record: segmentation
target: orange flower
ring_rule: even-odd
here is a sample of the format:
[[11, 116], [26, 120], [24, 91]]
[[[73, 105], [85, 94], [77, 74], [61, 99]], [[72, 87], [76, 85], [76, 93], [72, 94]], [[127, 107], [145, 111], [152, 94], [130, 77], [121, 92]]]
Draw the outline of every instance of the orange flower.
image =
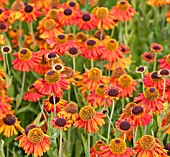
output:
[[8, 5], [9, 1], [7, 0], [2, 0], [4, 1], [0, 1], [0, 7], [4, 7], [2, 6]]
[[112, 101], [115, 100], [119, 100], [119, 99], [121, 95], [122, 89], [115, 85], [113, 85], [105, 89], [104, 94], [106, 99], [107, 97], [107, 99]]
[[33, 84], [29, 86], [27, 94], [26, 92], [23, 99], [26, 100], [33, 102], [39, 101], [43, 96], [42, 94], [38, 92], [35, 88], [35, 85]]
[[133, 122], [133, 126], [135, 127], [140, 126], [144, 126], [148, 125], [151, 121], [153, 117], [149, 114], [145, 112], [145, 109], [143, 107], [139, 106], [135, 106], [134, 108], [133, 106], [132, 112], [130, 118], [131, 118]]
[[119, 138], [114, 138], [116, 139], [112, 139], [109, 145], [110, 146], [103, 146], [99, 148], [102, 150], [101, 157], [129, 157], [135, 155], [136, 153], [135, 151], [128, 147], [127, 146], [124, 140], [123, 140]]
[[83, 128], [84, 128], [84, 130], [88, 132], [88, 134], [94, 133], [98, 131], [99, 130], [98, 126], [102, 126], [104, 123], [105, 125], [104, 118], [106, 115], [102, 113], [96, 112], [94, 108], [89, 106], [85, 106], [82, 108], [81, 109], [77, 119], [76, 120], [74, 124], [74, 127], [78, 127], [78, 129]]
[[165, 0], [147, 0], [147, 4], [153, 6], [161, 6], [166, 4]]
[[165, 116], [162, 120], [162, 126], [158, 129], [161, 130], [163, 129], [165, 134], [170, 134], [170, 111], [168, 111]]
[[140, 93], [138, 97], [134, 98], [134, 101], [138, 103], [138, 105], [143, 106], [146, 108], [146, 112], [150, 112], [152, 109], [156, 114], [156, 112], [160, 113], [163, 109], [164, 110], [163, 102], [164, 102], [161, 97], [158, 90], [154, 87], [149, 87], [143, 92], [145, 93]]
[[123, 58], [123, 54], [124, 55], [120, 50], [118, 43], [115, 39], [106, 39], [105, 41], [104, 39], [104, 44], [105, 48], [104, 52], [102, 54], [101, 59], [107, 60], [107, 61], [111, 63], [114, 62], [115, 62], [121, 58]]
[[71, 127], [71, 120], [67, 117], [63, 116], [65, 115], [60, 114], [59, 116], [55, 116], [51, 121], [52, 127], [55, 128], [62, 129], [63, 130], [67, 130], [67, 128]]
[[27, 126], [24, 133], [15, 139], [15, 140], [19, 141], [19, 147], [23, 148], [23, 150], [27, 153], [32, 154], [36, 157], [43, 156], [43, 153], [47, 152], [50, 148], [50, 137], [48, 135], [44, 134], [42, 130], [35, 125], [33, 124], [31, 124]]
[[104, 47], [101, 45], [100, 41], [96, 38], [92, 38], [88, 39], [84, 44], [83, 42], [80, 48], [81, 52], [81, 56], [82, 56], [89, 59], [89, 60], [91, 59], [95, 60], [99, 59], [104, 51]]
[[0, 8], [0, 22], [6, 22], [4, 21], [8, 20], [10, 14], [9, 11], [8, 11], [4, 8]]
[[125, 137], [130, 141], [131, 141], [132, 137], [132, 128], [133, 124], [131, 120], [128, 118], [125, 119], [119, 118], [118, 121], [117, 121], [115, 126], [118, 130], [118, 131], [122, 133], [120, 137], [121, 139], [126, 140]]
[[22, 18], [22, 14], [21, 9], [22, 11], [25, 7], [24, 2], [23, 2], [20, 0], [16, 0], [12, 3], [12, 7], [10, 11], [10, 20], [12, 24], [15, 20], [21, 20]]
[[131, 118], [132, 112], [133, 106], [134, 108], [137, 104], [133, 102], [131, 102], [127, 104], [123, 110], [123, 112], [120, 116], [120, 118], [125, 119], [129, 118], [130, 116]]
[[102, 106], [105, 108], [107, 108], [107, 107], [112, 105], [112, 101], [109, 99], [105, 98], [105, 93], [104, 95], [105, 90], [107, 87], [108, 86], [104, 84], [101, 84], [97, 85], [97, 86], [95, 90], [95, 92], [93, 92], [89, 95], [87, 99], [91, 106], [95, 107], [96, 108]]
[[108, 9], [109, 8], [103, 7], [97, 7], [92, 10], [92, 14], [95, 14], [97, 18], [98, 24], [98, 29], [105, 30], [113, 29], [113, 28], [115, 24], [114, 20], [114, 16], [111, 15]]
[[55, 70], [49, 70], [45, 75], [45, 79], [40, 81], [40, 83], [36, 85], [36, 89], [41, 93], [45, 95], [51, 95], [53, 92], [55, 96], [61, 97], [63, 95], [63, 91], [61, 90], [67, 90], [68, 88], [69, 83], [63, 78], [63, 74], [61, 74]]
[[104, 141], [100, 140], [99, 140], [97, 141], [96, 141], [94, 145], [90, 148], [90, 157], [94, 157], [99, 156], [101, 155], [102, 151], [100, 148], [103, 146], [106, 146], [106, 143]]
[[64, 10], [59, 12], [58, 17], [59, 18], [61, 23], [65, 25], [64, 26], [68, 25], [72, 25], [75, 24], [76, 20], [77, 20], [77, 16], [79, 13], [79, 11], [77, 10], [73, 10], [73, 9], [69, 7], [70, 8], [65, 8]]
[[3, 119], [0, 119], [0, 134], [4, 133], [2, 134], [7, 138], [11, 137], [11, 136], [19, 134], [17, 132], [18, 129], [21, 133], [22, 133], [24, 129], [20, 126], [20, 123], [17, 119], [15, 115], [11, 114], [7, 114]]
[[[49, 96], [49, 98], [47, 99], [45, 99], [44, 104], [44, 109], [48, 112], [54, 112], [54, 103], [53, 96]], [[56, 96], [55, 98], [56, 108], [57, 113], [63, 108], [66, 106], [67, 101], [63, 99]]]
[[137, 81], [132, 79], [132, 78], [131, 76], [127, 74], [124, 74], [119, 77], [117, 85], [120, 86], [121, 90], [122, 88], [122, 94], [121, 92], [122, 98], [128, 97], [126, 96], [133, 97], [133, 92], [137, 90], [136, 89], [135, 87], [137, 86]]
[[8, 114], [12, 107], [12, 106], [3, 102], [2, 98], [0, 98], [0, 119], [4, 118], [6, 114]]
[[160, 63], [158, 68], [161, 69], [169, 69], [170, 71], [170, 55], [167, 55], [163, 57], [166, 59], [159, 59], [158, 62]]
[[60, 110], [62, 111], [59, 111], [59, 114], [64, 115], [62, 116], [67, 117], [71, 120], [71, 124], [72, 122], [73, 124], [78, 116], [78, 112], [77, 114], [78, 110], [78, 107], [76, 103], [72, 102], [71, 102], [69, 103], [65, 106], [65, 107]]
[[[5, 44], [5, 38], [3, 34], [0, 34], [0, 46]], [[0, 26], [1, 27], [1, 24]], [[1, 28], [0, 29], [1, 31]]]
[[145, 52], [142, 54], [142, 58], [146, 61], [149, 62], [153, 62], [154, 60], [154, 56], [152, 52]]
[[162, 45], [161, 45], [157, 43], [152, 43], [150, 46], [150, 50], [155, 53], [161, 53], [163, 49]]
[[13, 67], [16, 70], [29, 72], [32, 68], [33, 69], [34, 66], [38, 63], [39, 57], [33, 53], [27, 48], [23, 48], [17, 53], [12, 54], [17, 58], [12, 61]]
[[116, 67], [113, 71], [112, 75], [110, 79], [111, 83], [113, 84], [117, 82], [119, 77], [124, 74], [126, 74], [126, 70], [124, 68], [120, 67]]
[[24, 11], [23, 9], [22, 11], [22, 19], [27, 22], [30, 23], [32, 20], [37, 21], [37, 19], [41, 14], [42, 13], [38, 11], [40, 10], [35, 6], [32, 5], [32, 4], [29, 4], [25, 5]]
[[112, 16], [113, 16], [120, 21], [129, 21], [136, 13], [136, 12], [132, 7], [127, 0], [120, 0], [118, 1], [116, 6], [112, 7], [110, 11]]
[[146, 87], [154, 87], [160, 91], [161, 90], [163, 90], [164, 84], [163, 78], [159, 75], [158, 76], [158, 72], [154, 72], [150, 73], [146, 74], [147, 75], [143, 78], [142, 82], [143, 80], [143, 82]]
[[167, 78], [166, 83], [165, 96], [165, 101], [166, 99], [169, 103], [170, 101], [170, 80], [168, 79]]
[[[2, 33], [3, 32], [7, 32], [8, 28], [10, 27], [10, 23], [7, 21], [3, 21], [5, 22], [0, 22], [0, 32]], [[4, 42], [3, 40], [2, 42]]]
[[36, 6], [41, 9], [47, 8], [49, 4], [49, 0], [45, 1], [47, 0], [30, 0], [29, 2], [34, 4]]
[[[170, 22], [170, 11], [168, 10], [166, 14], [166, 20], [169, 24]], [[169, 2], [169, 4], [170, 4], [170, 3]]]
[[108, 84], [109, 82], [109, 78], [105, 76], [102, 76], [102, 71], [100, 69], [96, 68], [91, 68], [91, 69], [87, 71], [83, 74], [83, 79], [84, 77], [83, 81], [83, 85], [84, 84], [86, 89], [92, 92], [95, 91], [96, 88], [98, 84]]
[[68, 42], [68, 38], [67, 35], [60, 33], [56, 35], [55, 38], [51, 38], [47, 39], [47, 43], [53, 47], [55, 52], [60, 56], [61, 56], [66, 53], [66, 49], [69, 44]]
[[149, 135], [145, 135], [143, 136], [139, 139], [140, 140], [136, 142], [137, 146], [134, 147], [137, 153], [137, 157], [147, 157], [156, 156], [163, 157], [167, 157], [167, 152], [164, 148], [163, 150], [163, 146], [162, 146], [156, 142], [156, 140], [153, 136]]
[[96, 28], [98, 24], [97, 20], [95, 15], [92, 15], [87, 12], [83, 13], [80, 13], [80, 15], [78, 15], [78, 17], [76, 25], [77, 25], [79, 30], [83, 30], [87, 31], [90, 30], [94, 30], [94, 28]]

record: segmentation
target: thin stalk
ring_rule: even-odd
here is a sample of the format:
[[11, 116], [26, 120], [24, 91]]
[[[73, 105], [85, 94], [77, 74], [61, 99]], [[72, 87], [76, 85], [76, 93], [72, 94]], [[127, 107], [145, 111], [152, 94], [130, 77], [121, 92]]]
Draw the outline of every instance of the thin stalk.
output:
[[54, 91], [52, 95], [53, 95], [54, 108], [54, 118], [56, 115], [56, 105]]
[[62, 129], [60, 129], [60, 144], [59, 153], [59, 157], [62, 157], [62, 132], [63, 134]]
[[166, 76], [164, 79], [164, 85], [162, 98], [164, 100], [165, 91], [166, 87]]
[[19, 49], [23, 48], [22, 47], [22, 22], [20, 20], [18, 26], [19, 24], [19, 32], [18, 41]]
[[51, 63], [52, 70], [54, 70], [55, 66], [54, 68], [54, 60], [52, 60]]
[[126, 131], [124, 134], [124, 141], [126, 141]]
[[115, 28], [114, 26], [111, 33], [111, 39], [114, 35], [114, 32]]
[[144, 135], [146, 135], [147, 125], [145, 125], [144, 128]]
[[48, 122], [44, 112], [43, 109], [43, 105], [42, 103], [42, 107], [40, 101], [38, 101], [39, 106], [44, 117], [45, 121], [48, 127]]
[[[141, 77], [143, 81], [144, 75], [142, 71], [141, 76]], [[143, 94], [144, 92], [144, 83], [142, 82], [143, 86]]]
[[110, 120], [111, 121], [113, 116], [115, 104], [114, 99], [112, 103], [112, 108], [111, 112], [110, 119], [109, 123], [108, 128], [107, 140], [107, 144], [109, 144], [109, 139], [111, 126]]
[[156, 67], [157, 57], [158, 53], [155, 53], [154, 66], [153, 71], [157, 70], [156, 69]]
[[8, 74], [10, 77], [11, 72], [10, 71], [8, 59], [8, 54], [5, 54], [4, 56], [5, 58], [8, 70]]
[[22, 86], [21, 91], [20, 98], [22, 101], [22, 98], [24, 90], [25, 80], [26, 72], [24, 70], [23, 75], [22, 82]]
[[120, 26], [119, 39], [120, 43], [124, 42], [123, 41], [123, 32], [122, 27], [122, 23], [121, 21]]
[[73, 67], [74, 73], [76, 70], [76, 66], [75, 61], [75, 57], [73, 57]]
[[88, 134], [88, 157], [90, 157], [90, 134]]
[[125, 21], [125, 36], [127, 39], [128, 35], [128, 28], [127, 21]]
[[137, 138], [137, 137], [138, 125], [136, 128], [134, 139], [134, 144], [135, 142]]
[[33, 28], [32, 22], [28, 23], [29, 30], [31, 35], [34, 46], [34, 50], [36, 46], [37, 45], [35, 40]]
[[7, 156], [5, 157], [9, 157], [9, 140], [7, 138], [7, 147], [6, 154]]
[[[70, 102], [70, 91], [71, 91], [71, 88], [70, 88], [70, 90], [68, 90], [68, 102]], [[71, 86], [70, 86], [71, 87]]]
[[101, 29], [100, 37], [100, 41], [102, 41], [103, 35], [103, 29]]
[[135, 132], [134, 125], [132, 129], [133, 139], [133, 148], [135, 145]]
[[72, 130], [72, 128], [69, 128], [68, 131], [68, 139], [67, 152], [67, 156], [70, 157], [72, 156], [72, 151], [73, 145], [72, 141], [73, 143], [73, 138], [72, 133], [73, 135]]
[[111, 63], [109, 61], [108, 66], [108, 75], [110, 78], [111, 74]]

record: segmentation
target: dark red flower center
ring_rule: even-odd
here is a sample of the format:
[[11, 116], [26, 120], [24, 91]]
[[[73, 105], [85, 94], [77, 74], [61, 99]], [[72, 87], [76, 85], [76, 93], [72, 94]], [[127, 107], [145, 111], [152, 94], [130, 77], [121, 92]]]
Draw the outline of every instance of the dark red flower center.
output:
[[66, 120], [63, 118], [58, 118], [55, 122], [56, 125], [60, 127], [62, 127], [66, 125]]
[[56, 57], [56, 54], [53, 52], [52, 52], [48, 54], [48, 58], [51, 59]]
[[1, 10], [0, 8], [0, 15], [3, 11], [2, 8]]
[[150, 92], [154, 92], [155, 90], [155, 88], [150, 88]]
[[165, 145], [165, 149], [168, 150], [168, 154], [166, 155], [170, 155], [170, 143], [168, 143]]
[[126, 50], [123, 46], [121, 49], [121, 52], [125, 53], [126, 51]]
[[58, 65], [55, 66], [56, 71], [57, 70], [61, 70], [62, 68], [62, 66], [58, 64]]
[[137, 70], [140, 72], [144, 72], [145, 68], [144, 70], [144, 67], [139, 67]]
[[77, 5], [76, 4], [75, 2], [71, 2], [70, 1], [69, 6], [73, 7]]
[[163, 75], [169, 75], [169, 70], [164, 69], [160, 71], [160, 74]]
[[26, 5], [25, 8], [25, 12], [30, 13], [33, 11], [33, 7], [30, 5]]
[[120, 143], [120, 140], [116, 139], [115, 141], [116, 143]]
[[108, 113], [108, 109], [107, 111], [106, 109], [102, 111], [103, 114], [107, 114]]
[[0, 30], [5, 30], [6, 29], [6, 25], [4, 23], [0, 23]]
[[160, 50], [160, 47], [158, 46], [154, 46], [153, 49], [156, 50]]
[[153, 59], [153, 56], [152, 56], [148, 54], [149, 55], [144, 56], [149, 59]]
[[82, 17], [83, 20], [85, 21], [89, 21], [91, 18], [89, 14], [84, 14]]
[[137, 115], [143, 112], [143, 108], [140, 106], [136, 106], [132, 109], [132, 113], [135, 115]]
[[24, 49], [19, 52], [22, 54], [26, 54], [27, 52], [28, 51]]
[[120, 126], [121, 130], [126, 130], [124, 131], [129, 130], [130, 126], [130, 123], [126, 121], [125, 121], [121, 123], [120, 122]]
[[69, 53], [73, 55], [77, 54], [78, 52], [77, 48], [73, 47], [72, 46], [69, 50]]
[[71, 15], [72, 14], [72, 10], [68, 8], [64, 10], [64, 14], [67, 16]]
[[104, 88], [104, 85], [102, 84], [98, 86], [100, 87], [98, 88]]
[[25, 130], [25, 134], [28, 135], [28, 133], [31, 129], [36, 128], [38, 128], [37, 125], [33, 124], [29, 124], [29, 126], [28, 124]]
[[162, 77], [158, 76], [158, 73], [157, 72], [153, 72], [151, 75], [151, 78], [154, 79], [160, 79]]
[[92, 46], [96, 44], [96, 41], [94, 40], [88, 40], [87, 43], [87, 45]]
[[123, 5], [127, 3], [125, 1], [121, 1], [121, 2], [119, 3]]
[[10, 48], [8, 47], [4, 47], [3, 50], [5, 52], [9, 52]]
[[16, 116], [11, 114], [7, 114], [5, 118], [4, 119], [4, 123], [7, 125], [13, 125], [16, 121]]
[[29, 89], [33, 89], [35, 86], [33, 84], [29, 86]]
[[118, 95], [119, 93], [117, 89], [113, 88], [109, 90], [108, 93], [109, 96], [113, 96], [114, 97]]
[[65, 37], [65, 35], [61, 34], [59, 35], [58, 36], [59, 39], [64, 39]]
[[[52, 104], [54, 104], [53, 96], [52, 95], [49, 99], [49, 102]], [[60, 100], [60, 98], [56, 96], [55, 99], [55, 103], [58, 103]]]

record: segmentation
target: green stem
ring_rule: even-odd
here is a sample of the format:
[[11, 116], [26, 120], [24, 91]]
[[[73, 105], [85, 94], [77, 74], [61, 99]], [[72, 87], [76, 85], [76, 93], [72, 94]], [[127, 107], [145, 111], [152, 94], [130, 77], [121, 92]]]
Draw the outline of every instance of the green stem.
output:
[[88, 157], [90, 157], [90, 134], [88, 134]]
[[22, 100], [22, 98], [24, 90], [25, 80], [26, 72], [25, 71], [23, 72], [22, 85], [20, 97], [20, 100]]
[[[141, 74], [141, 75], [143, 81], [144, 76], [143, 71]], [[142, 81], [143, 87], [143, 94], [144, 92], [144, 83]]]
[[[39, 106], [44, 117], [45, 121], [48, 127], [48, 122], [45, 114], [43, 110], [43, 104], [42, 102], [42, 107], [40, 101], [38, 101]], [[40, 115], [40, 117], [41, 117], [41, 116]]]
[[111, 39], [114, 35], [114, 32], [115, 28], [114, 26], [111, 33]]
[[6, 154], [7, 156], [5, 157], [9, 157], [9, 139], [7, 139], [7, 147]]
[[8, 59], [8, 54], [4, 55], [6, 62], [8, 70], [8, 74], [10, 77], [11, 72], [10, 71]]
[[166, 87], [166, 76], [164, 79], [164, 85], [162, 98], [164, 100], [165, 91]]
[[35, 40], [33, 28], [32, 22], [31, 21], [28, 25], [29, 29], [32, 39], [34, 46], [34, 50], [36, 46], [37, 45]]
[[71, 99], [70, 96], [71, 87], [70, 85], [70, 90], [68, 90], [68, 101], [69, 103]]
[[59, 157], [62, 157], [62, 132], [63, 134], [62, 129], [60, 129], [60, 144], [59, 153]]
[[68, 131], [68, 140], [67, 151], [67, 155], [68, 157], [72, 157], [72, 152], [73, 144], [72, 146], [73, 139], [72, 132], [72, 128], [69, 128]]
[[123, 33], [122, 26], [122, 22], [120, 22], [120, 26], [119, 39], [120, 43], [124, 42], [123, 41]]
[[102, 41], [103, 35], [103, 29], [101, 29], [100, 37], [100, 41]]
[[53, 95], [54, 108], [54, 118], [56, 115], [56, 105], [54, 91], [52, 95]]
[[114, 99], [112, 103], [112, 108], [111, 112], [110, 119], [108, 127], [107, 141], [107, 146], [109, 143], [110, 132], [111, 126], [111, 122], [110, 122], [112, 119], [114, 111], [115, 104]]
[[125, 105], [124, 100], [124, 98], [121, 99], [122, 103], [122, 109], [123, 109]]
[[76, 70], [76, 66], [75, 61], [75, 57], [73, 57], [73, 67], [74, 73]]
[[20, 20], [18, 26], [19, 24], [19, 32], [18, 41], [19, 49], [23, 48], [22, 47], [22, 22]]
[[138, 125], [136, 128], [134, 139], [134, 144], [135, 142], [137, 138], [137, 137]]
[[153, 71], [157, 70], [156, 69], [157, 56], [159, 54], [155, 53], [154, 66]]

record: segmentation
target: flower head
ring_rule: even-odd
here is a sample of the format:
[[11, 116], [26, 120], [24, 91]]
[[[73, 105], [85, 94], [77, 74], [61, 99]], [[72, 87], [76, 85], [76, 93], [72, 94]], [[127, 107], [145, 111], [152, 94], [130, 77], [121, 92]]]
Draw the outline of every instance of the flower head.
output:
[[152, 52], [145, 52], [142, 54], [142, 58], [146, 61], [149, 62], [153, 62], [154, 60], [154, 56]]
[[98, 126], [102, 126], [105, 122], [104, 123], [104, 118], [106, 115], [102, 113], [96, 112], [94, 108], [89, 106], [84, 106], [80, 111], [78, 116], [74, 124], [74, 127], [78, 127], [79, 129], [81, 128], [85, 128], [83, 129], [89, 133], [89, 134], [97, 132], [99, 130]]
[[162, 52], [163, 48], [162, 45], [161, 45], [157, 43], [152, 43], [150, 46], [150, 50], [155, 53], [159, 53]]

